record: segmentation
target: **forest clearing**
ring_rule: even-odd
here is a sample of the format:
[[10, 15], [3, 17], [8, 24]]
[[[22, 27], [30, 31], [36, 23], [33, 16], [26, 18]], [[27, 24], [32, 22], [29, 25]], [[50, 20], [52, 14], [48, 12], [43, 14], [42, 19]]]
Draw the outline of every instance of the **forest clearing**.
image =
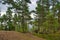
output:
[[0, 0], [0, 40], [60, 40], [60, 0]]

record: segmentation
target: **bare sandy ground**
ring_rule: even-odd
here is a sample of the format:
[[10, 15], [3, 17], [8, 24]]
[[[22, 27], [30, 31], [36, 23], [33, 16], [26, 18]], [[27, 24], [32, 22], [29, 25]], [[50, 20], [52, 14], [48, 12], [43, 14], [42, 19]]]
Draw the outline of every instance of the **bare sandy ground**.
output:
[[0, 31], [0, 40], [45, 40], [45, 39], [37, 37], [38, 36], [33, 36], [32, 34], [28, 33], [23, 33], [12, 31]]

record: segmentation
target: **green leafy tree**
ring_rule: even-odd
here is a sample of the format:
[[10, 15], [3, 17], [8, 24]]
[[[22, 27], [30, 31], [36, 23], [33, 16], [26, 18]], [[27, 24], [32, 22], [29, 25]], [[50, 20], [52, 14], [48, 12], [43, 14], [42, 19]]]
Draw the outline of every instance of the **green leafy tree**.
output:
[[57, 18], [56, 18], [52, 15], [55, 15], [53, 13], [49, 13], [46, 17], [47, 19], [43, 24], [44, 29], [42, 30], [46, 33], [53, 33], [57, 32], [58, 24], [57, 20], [58, 22]]

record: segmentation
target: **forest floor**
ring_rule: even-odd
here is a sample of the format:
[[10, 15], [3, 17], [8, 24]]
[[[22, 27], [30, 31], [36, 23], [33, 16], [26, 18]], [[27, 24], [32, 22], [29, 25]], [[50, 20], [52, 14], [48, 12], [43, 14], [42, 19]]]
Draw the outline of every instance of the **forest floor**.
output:
[[0, 40], [46, 40], [42, 38], [40, 38], [38, 37], [33, 35], [30, 33], [23, 33], [12, 31], [0, 31]]

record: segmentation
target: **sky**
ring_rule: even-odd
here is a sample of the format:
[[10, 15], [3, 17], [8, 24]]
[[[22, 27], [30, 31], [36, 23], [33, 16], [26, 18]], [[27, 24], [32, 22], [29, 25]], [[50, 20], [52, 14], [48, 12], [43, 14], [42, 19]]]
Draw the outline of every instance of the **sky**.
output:
[[[28, 4], [30, 12], [31, 10], [35, 10], [36, 5], [37, 7], [36, 2], [38, 0], [31, 0], [32, 3], [30, 4]], [[0, 4], [1, 13], [3, 13], [1, 15], [5, 14], [5, 13], [7, 9], [7, 5]]]
[[[31, 0], [31, 2], [33, 3], [29, 4], [29, 10], [32, 11], [30, 10], [35, 10], [36, 5], [36, 1], [38, 0]], [[7, 10], [7, 5], [0, 4], [0, 7], [3, 13], [4, 12]]]
[[29, 8], [30, 12], [32, 10], [35, 10], [36, 5], [37, 7], [36, 2], [38, 0], [31, 0], [32, 4], [29, 4], [30, 7]]
[[[31, 10], [35, 10], [36, 5], [37, 7], [36, 2], [38, 0], [32, 0], [30, 1], [33, 3], [29, 4], [29, 8], [30, 12]], [[5, 13], [7, 9], [7, 5], [4, 5], [0, 4], [0, 7], [2, 11], [1, 13], [4, 14], [5, 14]], [[60, 0], [58, 0], [59, 1], [60, 3]]]
[[[36, 2], [38, 0], [31, 0], [32, 4], [29, 4], [29, 8], [30, 12], [31, 10], [35, 10], [36, 5], [37, 7]], [[4, 5], [0, 4], [0, 5], [2, 12], [5, 12], [7, 9], [7, 5]], [[60, 3], [60, 0], [58, 0], [59, 1]]]

